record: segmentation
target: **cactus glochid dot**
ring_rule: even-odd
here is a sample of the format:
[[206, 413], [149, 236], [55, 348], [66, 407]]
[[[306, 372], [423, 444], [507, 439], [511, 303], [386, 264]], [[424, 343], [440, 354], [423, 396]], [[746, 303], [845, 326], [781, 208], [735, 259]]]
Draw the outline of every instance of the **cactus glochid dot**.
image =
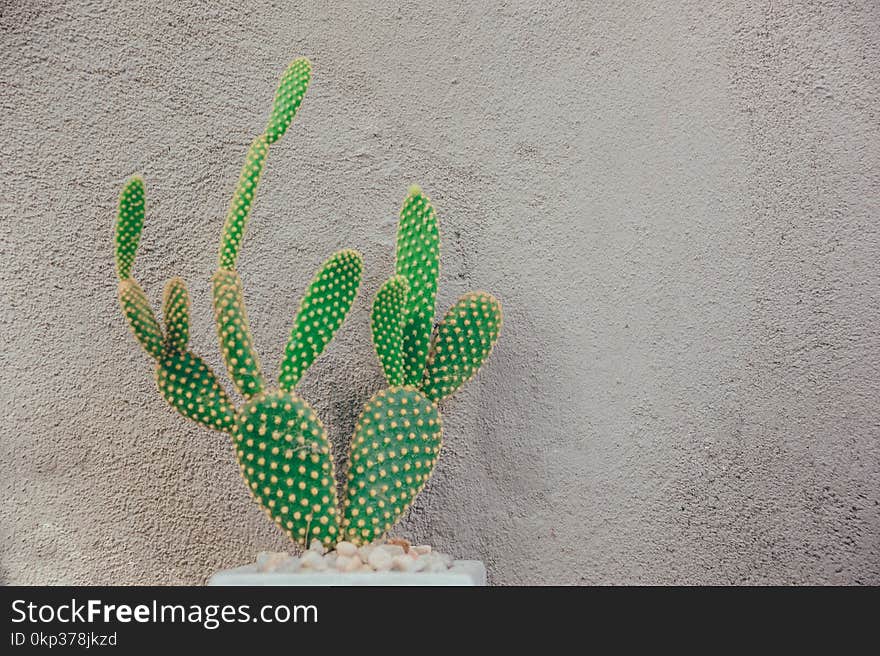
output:
[[376, 393], [363, 407], [350, 447], [348, 476], [342, 505], [338, 501], [332, 448], [322, 423], [310, 405], [294, 391], [308, 369], [327, 347], [355, 302], [363, 272], [362, 255], [346, 248], [330, 256], [318, 269], [301, 301], [284, 354], [276, 390], [266, 384], [251, 334], [237, 262], [270, 148], [286, 135], [311, 81], [311, 64], [303, 58], [293, 61], [281, 78], [265, 132], [252, 141], [227, 211], [218, 251], [218, 269], [211, 278], [213, 308], [219, 344], [228, 375], [243, 402], [237, 407], [206, 362], [190, 349], [189, 295], [184, 280], [174, 277], [165, 286], [160, 324], [143, 289], [131, 275], [146, 213], [146, 190], [141, 177], [128, 179], [120, 196], [116, 229], [116, 267], [120, 305], [135, 339], [156, 362], [156, 384], [162, 396], [180, 414], [204, 426], [230, 434], [240, 471], [249, 491], [271, 519], [294, 541], [305, 546], [315, 539], [330, 547], [343, 538], [361, 544], [383, 537], [412, 503], [431, 475], [442, 445], [442, 420], [436, 404], [472, 377], [490, 352], [501, 328], [501, 306], [492, 296], [481, 292], [464, 295], [447, 313], [435, 332], [433, 326], [439, 269], [439, 231], [435, 210], [417, 186], [411, 188], [402, 208], [398, 230], [396, 272], [377, 292], [371, 314], [373, 343], [389, 387]]

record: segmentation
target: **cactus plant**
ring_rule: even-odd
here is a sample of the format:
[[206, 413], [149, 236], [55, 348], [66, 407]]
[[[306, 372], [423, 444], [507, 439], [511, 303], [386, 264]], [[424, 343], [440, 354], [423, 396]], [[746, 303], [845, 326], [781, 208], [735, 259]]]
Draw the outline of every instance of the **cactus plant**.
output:
[[501, 303], [484, 291], [466, 294], [451, 307], [431, 337], [439, 273], [440, 239], [436, 211], [419, 186], [413, 185], [403, 204], [398, 227], [395, 275], [388, 279], [377, 292], [372, 309], [372, 335], [375, 350], [389, 387], [375, 394], [366, 404], [356, 424], [349, 451], [349, 468], [343, 502], [342, 532], [345, 539], [359, 545], [383, 537], [410, 506], [430, 478], [442, 446], [442, 420], [437, 404], [474, 376], [499, 337], [502, 321]]
[[141, 177], [129, 179], [120, 197], [116, 234], [116, 259], [120, 303], [132, 331], [144, 350], [156, 360], [156, 379], [161, 394], [179, 413], [205, 426], [231, 434], [242, 475], [250, 491], [267, 513], [294, 541], [304, 544], [315, 538], [329, 545], [337, 540], [339, 522], [337, 495], [330, 445], [322, 425], [311, 406], [293, 391], [297, 382], [326, 347], [350, 309], [359, 288], [363, 261], [356, 251], [343, 250], [330, 257], [318, 271], [301, 304], [288, 345], [278, 390], [267, 390], [248, 325], [242, 283], [236, 265], [261, 174], [271, 145], [283, 137], [296, 114], [311, 78], [311, 67], [307, 59], [297, 59], [289, 66], [280, 83], [265, 133], [256, 138], [250, 147], [226, 217], [218, 255], [219, 268], [212, 278], [214, 313], [221, 350], [230, 378], [245, 402], [237, 409], [209, 366], [188, 348], [189, 328], [189, 299], [184, 281], [174, 277], [166, 287], [163, 306], [164, 330], [160, 325], [145, 294], [131, 274], [145, 216], [145, 188]]
[[418, 187], [413, 187], [402, 208], [398, 233], [396, 273], [377, 292], [371, 315], [374, 346], [389, 387], [375, 394], [364, 407], [351, 442], [345, 498], [340, 508], [331, 444], [313, 408], [294, 391], [306, 371], [324, 351], [352, 307], [361, 282], [363, 263], [360, 253], [347, 249], [335, 253], [320, 266], [301, 301], [283, 358], [277, 389], [266, 384], [250, 332], [237, 262], [260, 179], [270, 149], [289, 129], [311, 80], [311, 66], [306, 58], [293, 61], [281, 78], [266, 131], [252, 142], [227, 212], [218, 253], [218, 269], [211, 278], [213, 309], [220, 349], [230, 380], [244, 401], [237, 407], [208, 365], [189, 348], [189, 295], [183, 279], [171, 278], [165, 287], [162, 310], [164, 329], [132, 272], [146, 213], [146, 189], [140, 176], [129, 179], [120, 196], [116, 229], [116, 265], [121, 309], [138, 343], [156, 362], [156, 383], [161, 394], [178, 413], [202, 425], [230, 435], [242, 477], [253, 497], [270, 517], [293, 541], [305, 546], [315, 539], [330, 547], [343, 537], [356, 543], [366, 543], [386, 534], [430, 478], [442, 444], [442, 421], [437, 404], [472, 377], [491, 350], [502, 324], [499, 302], [485, 292], [465, 295], [451, 308], [431, 338], [439, 269], [439, 232], [434, 209]]

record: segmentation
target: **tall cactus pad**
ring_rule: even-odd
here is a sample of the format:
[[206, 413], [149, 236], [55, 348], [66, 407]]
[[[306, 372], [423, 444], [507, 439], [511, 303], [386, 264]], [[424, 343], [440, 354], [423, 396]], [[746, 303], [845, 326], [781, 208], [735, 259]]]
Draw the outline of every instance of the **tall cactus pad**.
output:
[[118, 213], [116, 229], [116, 249], [115, 254], [117, 274], [120, 280], [129, 278], [141, 235], [145, 216], [145, 188], [143, 180], [139, 177], [133, 177], [126, 184], [119, 198]]
[[212, 278], [214, 315], [221, 349], [228, 372], [240, 394], [248, 398], [262, 393], [264, 388], [264, 380], [260, 371], [259, 359], [254, 349], [243, 300], [243, 290], [240, 277], [236, 270], [218, 269]]
[[156, 374], [157, 385], [164, 398], [179, 412], [186, 417], [210, 428], [228, 433], [232, 432], [235, 414], [234, 407], [209, 366], [198, 356], [191, 352], [167, 352], [159, 361]]
[[165, 326], [165, 349], [171, 351], [183, 351], [187, 348], [189, 337], [189, 296], [184, 281], [178, 276], [168, 281], [165, 287], [163, 305], [163, 318]]
[[330, 446], [321, 423], [307, 402], [286, 392], [272, 392], [248, 402], [240, 411], [236, 419], [233, 437], [242, 475], [255, 498], [274, 521], [294, 540], [305, 545], [315, 538], [326, 544], [334, 544], [338, 536], [338, 517], [335, 475]]
[[488, 293], [476, 292], [464, 295], [444, 316], [434, 340], [422, 388], [430, 400], [439, 401], [448, 396], [473, 377], [491, 351], [499, 335], [502, 324], [502, 312], [500, 302]]
[[422, 489], [433, 471], [442, 443], [442, 422], [436, 406], [413, 386], [391, 388], [379, 392], [367, 403], [356, 425], [350, 449], [348, 480], [343, 505], [343, 537], [357, 544], [371, 542], [388, 532]]
[[129, 326], [136, 339], [145, 351], [154, 358], [161, 358], [163, 351], [163, 333], [147, 298], [142, 289], [134, 279], [128, 278], [119, 281], [119, 298], [122, 309], [128, 321]]
[[417, 386], [421, 381], [428, 356], [434, 314], [439, 272], [439, 227], [434, 209], [419, 187], [414, 185], [410, 189], [401, 211], [397, 237], [396, 273], [407, 278], [409, 285], [409, 292], [403, 342], [405, 373], [405, 383]]
[[305, 372], [323, 351], [344, 320], [356, 296], [361, 280], [363, 261], [360, 254], [352, 250], [344, 250], [336, 253], [324, 262], [312, 281], [298, 311], [282, 363], [279, 385], [284, 390], [292, 390]]
[[252, 142], [226, 217], [221, 243], [219, 257], [219, 267], [229, 269], [234, 268], [236, 263], [252, 204], [255, 197], [259, 180], [268, 150], [266, 135], [261, 135]]
[[390, 386], [401, 386], [404, 381], [403, 353], [402, 346], [404, 322], [409, 286], [406, 278], [402, 276], [393, 276], [382, 285], [377, 294], [373, 303], [371, 317], [372, 339], [377, 356], [381, 364], [386, 378]]
[[306, 58], [299, 58], [292, 62], [283, 75], [276, 93], [270, 119], [266, 129], [266, 138], [268, 143], [272, 144], [283, 136], [294, 118], [308, 87], [311, 77], [311, 64]]

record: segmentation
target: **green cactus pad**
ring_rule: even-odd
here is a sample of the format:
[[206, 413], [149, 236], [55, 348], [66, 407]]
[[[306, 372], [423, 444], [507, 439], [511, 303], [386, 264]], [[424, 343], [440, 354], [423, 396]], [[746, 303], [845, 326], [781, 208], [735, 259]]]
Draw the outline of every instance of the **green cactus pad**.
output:
[[280, 389], [292, 391], [306, 371], [323, 351], [344, 320], [356, 296], [360, 284], [363, 266], [362, 256], [354, 250], [344, 250], [336, 253], [323, 263], [311, 283], [302, 301], [284, 354], [279, 381]]
[[378, 392], [366, 405], [356, 425], [350, 448], [347, 484], [343, 504], [343, 538], [357, 544], [368, 543], [386, 534], [411, 504], [431, 475], [442, 445], [442, 422], [436, 406], [413, 386], [394, 387]]
[[404, 379], [403, 352], [403, 331], [409, 285], [405, 276], [393, 276], [383, 284], [377, 293], [373, 303], [371, 317], [372, 337], [375, 350], [389, 385], [394, 386], [403, 385]]
[[434, 209], [419, 187], [414, 185], [410, 189], [401, 211], [397, 237], [396, 274], [407, 277], [409, 290], [403, 340], [403, 346], [406, 384], [417, 385], [421, 382], [429, 352], [439, 273], [439, 226]]
[[143, 180], [139, 177], [133, 177], [126, 184], [119, 198], [117, 223], [116, 228], [116, 246], [115, 257], [117, 274], [120, 280], [129, 278], [137, 250], [145, 218], [145, 188]]
[[168, 281], [164, 290], [163, 305], [163, 319], [165, 326], [165, 349], [171, 351], [185, 351], [187, 347], [189, 338], [189, 295], [184, 281], [178, 276]]
[[143, 290], [133, 278], [121, 279], [118, 286], [120, 304], [132, 332], [139, 343], [148, 354], [157, 359], [161, 357], [163, 352], [163, 333], [149, 302]]
[[235, 408], [210, 368], [200, 357], [189, 351], [167, 352], [159, 361], [156, 372], [157, 385], [161, 393], [168, 403], [184, 416], [210, 428], [229, 433], [233, 431]]
[[491, 351], [499, 335], [502, 324], [501, 303], [490, 294], [483, 292], [474, 292], [465, 295], [446, 313], [434, 338], [422, 388], [426, 395], [434, 401], [439, 401], [448, 396], [473, 377]]
[[338, 537], [338, 509], [335, 476], [331, 449], [321, 422], [307, 402], [293, 394], [285, 392], [271, 392], [251, 400], [239, 410], [233, 431], [234, 443], [242, 475], [250, 491], [267, 513], [293, 540], [305, 545], [315, 538], [328, 545], [335, 543]]
[[265, 385], [260, 369], [259, 360], [253, 346], [243, 299], [243, 290], [240, 277], [236, 270], [218, 269], [212, 278], [214, 315], [221, 349], [228, 372], [239, 392], [248, 399], [262, 393]]
[[241, 173], [237, 186], [231, 201], [224, 226], [219, 255], [219, 267], [230, 269], [235, 267], [252, 204], [255, 197], [260, 177], [268, 150], [266, 135], [261, 135], [252, 142], [246, 157], [246, 161]]
[[283, 136], [294, 118], [308, 87], [311, 77], [311, 64], [306, 58], [300, 58], [293, 61], [288, 67], [283, 75], [278, 87], [273, 104], [272, 113], [265, 134], [268, 143], [272, 144]]

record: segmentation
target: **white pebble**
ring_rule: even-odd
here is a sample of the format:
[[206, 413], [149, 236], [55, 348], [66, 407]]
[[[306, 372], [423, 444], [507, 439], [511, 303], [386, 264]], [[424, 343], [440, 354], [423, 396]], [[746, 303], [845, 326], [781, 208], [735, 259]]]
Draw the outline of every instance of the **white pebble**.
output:
[[382, 549], [373, 549], [368, 556], [367, 563], [376, 571], [386, 571], [390, 569], [392, 562], [392, 556]]
[[405, 554], [403, 555], [398, 555], [393, 557], [392, 562], [392, 570], [406, 572], [412, 571], [415, 564], [415, 559]]
[[420, 557], [419, 560], [425, 562], [425, 570], [431, 572], [446, 571], [452, 563], [452, 558], [445, 554], [437, 552], [430, 553]]
[[346, 556], [350, 557], [356, 555], [358, 552], [358, 547], [352, 543], [346, 541], [342, 541], [336, 544], [336, 550], [340, 556]]
[[339, 556], [337, 559], [336, 567], [339, 571], [348, 572], [352, 572], [357, 570], [363, 566], [363, 564], [359, 557], [355, 555], [356, 556]]
[[413, 553], [413, 552], [418, 556], [425, 555], [431, 553], [432, 549], [430, 545], [416, 545], [410, 547], [410, 552]]
[[384, 544], [376, 547], [383, 550], [393, 557], [406, 554], [403, 547], [399, 545], [388, 544]]
[[313, 539], [310, 544], [309, 551], [316, 552], [321, 555], [327, 552], [321, 541], [317, 539]]
[[256, 561], [256, 567], [258, 572], [270, 572], [275, 570], [289, 555], [285, 552], [259, 552]]
[[305, 568], [321, 571], [326, 569], [327, 565], [321, 555], [315, 551], [309, 550], [303, 554], [300, 560], [302, 567]]
[[301, 565], [299, 559], [293, 557], [289, 557], [279, 564], [275, 570], [276, 572], [283, 573], [295, 573], [300, 570]]

